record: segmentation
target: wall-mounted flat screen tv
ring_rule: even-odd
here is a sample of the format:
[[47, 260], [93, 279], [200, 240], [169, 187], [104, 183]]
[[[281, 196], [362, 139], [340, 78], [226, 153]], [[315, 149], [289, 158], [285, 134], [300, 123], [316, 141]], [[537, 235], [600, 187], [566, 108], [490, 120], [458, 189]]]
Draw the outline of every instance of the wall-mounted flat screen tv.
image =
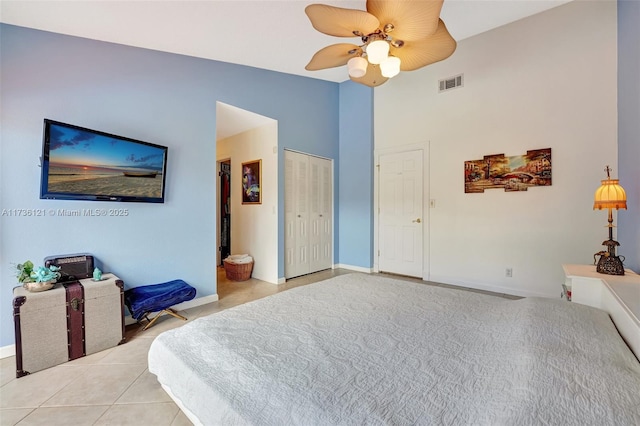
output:
[[49, 199], [105, 201], [164, 203], [167, 156], [167, 147], [47, 119], [44, 119], [42, 166], [40, 199]]

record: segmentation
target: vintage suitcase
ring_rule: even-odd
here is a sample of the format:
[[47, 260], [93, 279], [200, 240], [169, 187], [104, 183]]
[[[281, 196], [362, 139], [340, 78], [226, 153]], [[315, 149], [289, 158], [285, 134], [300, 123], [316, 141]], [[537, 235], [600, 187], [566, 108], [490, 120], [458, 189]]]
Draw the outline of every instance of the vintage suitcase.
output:
[[41, 292], [30, 292], [22, 287], [15, 287], [13, 300], [16, 350], [16, 375], [19, 377], [124, 343], [124, 288], [123, 281], [113, 274], [103, 274], [103, 280], [84, 279], [77, 281], [57, 284], [53, 289]]

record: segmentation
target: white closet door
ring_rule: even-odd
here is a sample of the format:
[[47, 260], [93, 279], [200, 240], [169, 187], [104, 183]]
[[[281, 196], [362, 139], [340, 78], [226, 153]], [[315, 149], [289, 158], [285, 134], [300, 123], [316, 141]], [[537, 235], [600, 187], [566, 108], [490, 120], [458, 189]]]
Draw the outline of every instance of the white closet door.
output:
[[330, 160], [314, 157], [310, 157], [310, 169], [311, 173], [310, 178], [310, 226], [311, 231], [310, 240], [310, 250], [311, 260], [310, 271], [313, 272], [331, 268], [332, 262], [332, 169]]
[[285, 279], [331, 268], [333, 259], [332, 228], [333, 207], [332, 184], [332, 161], [289, 151], [285, 151]]
[[309, 176], [309, 160], [307, 155], [293, 152], [285, 151], [285, 279], [310, 273], [310, 265], [309, 258], [310, 246], [309, 231], [310, 227], [309, 220], [309, 198], [308, 194]]
[[310, 211], [309, 214], [309, 227], [310, 233], [309, 238], [310, 272], [316, 271], [316, 266], [319, 261], [321, 249], [321, 232], [320, 213], [321, 209], [320, 204], [320, 166], [314, 158], [309, 158], [309, 169], [310, 173], [308, 190]]
[[295, 258], [296, 255], [295, 250], [296, 216], [294, 199], [295, 191], [295, 181], [294, 177], [295, 161], [293, 153], [285, 151], [284, 162], [285, 160], [285, 180], [284, 185], [285, 187], [284, 218], [285, 238], [284, 236], [285, 254], [285, 277], [288, 278], [294, 275], [296, 265]]
[[306, 274], [310, 272], [310, 261], [309, 257], [310, 247], [309, 193], [308, 189], [309, 181], [309, 162], [307, 156], [300, 154], [296, 154], [294, 165], [295, 194], [294, 199], [294, 207], [296, 215], [295, 220], [295, 253], [294, 257], [295, 267], [295, 276]]

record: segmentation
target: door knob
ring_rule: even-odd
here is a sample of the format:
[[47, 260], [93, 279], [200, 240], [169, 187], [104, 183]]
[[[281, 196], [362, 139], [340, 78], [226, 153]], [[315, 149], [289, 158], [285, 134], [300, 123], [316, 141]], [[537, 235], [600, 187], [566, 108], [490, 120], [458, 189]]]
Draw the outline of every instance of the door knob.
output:
[[411, 221], [414, 223], [421, 223], [421, 219], [419, 217], [418, 219]]

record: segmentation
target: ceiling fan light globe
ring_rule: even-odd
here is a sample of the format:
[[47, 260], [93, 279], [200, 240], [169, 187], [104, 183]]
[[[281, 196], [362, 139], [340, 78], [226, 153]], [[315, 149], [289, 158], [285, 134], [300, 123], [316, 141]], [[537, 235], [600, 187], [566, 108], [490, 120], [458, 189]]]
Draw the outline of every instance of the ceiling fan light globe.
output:
[[366, 48], [367, 55], [368, 61], [372, 64], [380, 64], [388, 55], [389, 49], [389, 45], [387, 41], [381, 40], [377, 40], [368, 44]]
[[399, 74], [401, 62], [400, 58], [391, 56], [382, 61], [380, 65], [381, 73], [384, 77], [391, 78]]
[[348, 66], [348, 71], [350, 76], [356, 78], [363, 77], [366, 73], [368, 64], [366, 59], [362, 57], [354, 57], [349, 60], [347, 64]]

